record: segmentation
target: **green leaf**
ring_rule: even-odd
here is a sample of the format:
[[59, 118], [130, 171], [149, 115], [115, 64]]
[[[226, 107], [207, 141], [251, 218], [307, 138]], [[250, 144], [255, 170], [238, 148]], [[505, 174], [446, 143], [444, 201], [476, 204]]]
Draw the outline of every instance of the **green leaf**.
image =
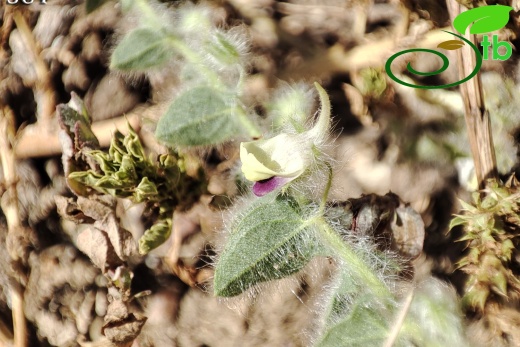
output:
[[314, 255], [318, 253], [319, 246], [314, 236], [313, 230], [305, 221], [294, 200], [287, 197], [274, 197], [270, 194], [256, 200], [247, 210], [240, 213], [240, 217], [232, 222], [228, 242], [216, 265], [214, 281], [214, 291], [217, 296], [228, 297], [238, 295], [255, 284], [266, 281], [283, 278], [300, 271]]
[[469, 26], [474, 23], [470, 30], [470, 34], [481, 34], [501, 29], [509, 22], [509, 13], [513, 8], [509, 6], [499, 5], [493, 5], [491, 6], [483, 6], [469, 10], [458, 15], [453, 22], [454, 28], [461, 33], [464, 34]]
[[[366, 304], [364, 301], [359, 301], [348, 316], [329, 328], [323, 336], [321, 340], [316, 346], [319, 347], [330, 347], [347, 346], [351, 347], [360, 346], [382, 346], [386, 338], [388, 333], [384, 317], [376, 311], [370, 308], [370, 303]], [[365, 301], [369, 301], [369, 298], [365, 298]]]
[[240, 132], [241, 128], [237, 123], [236, 113], [240, 111], [236, 106], [232, 106], [227, 103], [226, 98], [223, 94], [212, 88], [206, 87], [196, 87], [185, 92], [175, 99], [167, 111], [161, 118], [158, 123], [155, 135], [160, 140], [171, 146], [200, 146], [216, 144], [223, 142]]
[[163, 220], [160, 220], [153, 225], [150, 229], [146, 230], [142, 237], [139, 240], [139, 253], [142, 254], [147, 254], [147, 253], [163, 244], [170, 236], [172, 227], [171, 223], [171, 219], [167, 219]]
[[115, 189], [122, 188], [126, 185], [121, 181], [114, 177], [108, 176], [104, 176], [98, 180], [93, 188], [110, 189]]
[[467, 222], [465, 218], [464, 217], [459, 215], [455, 215], [455, 216], [450, 222], [448, 230], [450, 230], [457, 226], [465, 224]]
[[459, 199], [459, 201], [462, 207], [462, 210], [467, 211], [471, 213], [476, 214], [479, 212], [477, 208], [461, 199]]
[[147, 28], [140, 28], [131, 32], [119, 43], [112, 55], [111, 60], [110, 67], [116, 69], [129, 71], [130, 70], [142, 70], [158, 66], [162, 64], [170, 58], [173, 54], [172, 48], [168, 43], [169, 38], [167, 34], [159, 30], [154, 30]]
[[85, 5], [87, 14], [91, 13], [92, 12], [98, 8], [106, 2], [106, 0], [86, 0]]
[[460, 40], [449, 40], [439, 43], [437, 47], [440, 48], [448, 50], [456, 50], [461, 48], [464, 46], [464, 42]]
[[88, 171], [79, 171], [71, 172], [68, 177], [68, 179], [79, 182], [80, 183], [91, 187], [96, 185], [97, 183], [103, 176], [90, 170]]
[[[415, 283], [414, 296], [399, 335], [399, 340], [406, 346], [436, 347], [443, 346], [469, 347], [466, 339], [464, 325], [461, 318], [463, 317], [460, 311], [459, 300], [453, 288], [442, 281], [433, 277], [429, 277], [416, 284]], [[393, 318], [390, 324], [394, 324], [396, 318]]]
[[158, 191], [156, 186], [153, 182], [149, 181], [148, 177], [144, 177], [139, 184], [136, 189], [134, 193], [134, 197], [137, 203], [145, 200], [147, 199], [150, 200], [154, 198], [157, 198], [158, 194]]

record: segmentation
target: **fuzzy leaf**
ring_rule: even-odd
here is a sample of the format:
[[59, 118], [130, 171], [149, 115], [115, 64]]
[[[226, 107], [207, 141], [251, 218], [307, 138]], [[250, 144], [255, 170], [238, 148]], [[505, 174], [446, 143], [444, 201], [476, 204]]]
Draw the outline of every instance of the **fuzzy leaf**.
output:
[[464, 326], [461, 319], [462, 316], [459, 307], [458, 299], [454, 289], [443, 282], [433, 277], [429, 277], [424, 280], [416, 284], [413, 299], [403, 326], [400, 332], [399, 336], [402, 342], [408, 340], [413, 343], [401, 345], [428, 347], [451, 346], [464, 347], [468, 346], [464, 332]]
[[239, 63], [240, 57], [240, 53], [233, 43], [221, 33], [217, 32], [216, 31], [213, 42], [208, 42], [207, 49], [210, 54], [216, 59], [223, 64], [230, 66]]
[[200, 146], [216, 144], [223, 142], [240, 132], [240, 128], [235, 115], [236, 107], [230, 106], [226, 101], [227, 98], [221, 93], [214, 89], [209, 87], [196, 87], [185, 92], [175, 99], [167, 111], [161, 118], [157, 124], [156, 137], [160, 140], [171, 146]]
[[111, 60], [110, 67], [121, 70], [141, 70], [159, 66], [172, 56], [173, 52], [169, 46], [167, 41], [169, 36], [165, 33], [160, 31], [147, 28], [141, 28], [133, 31], [122, 40], [116, 48], [112, 55]]
[[456, 50], [461, 48], [464, 46], [464, 42], [460, 40], [449, 40], [439, 43], [437, 47], [440, 48], [447, 50]]
[[491, 6], [483, 6], [469, 10], [458, 15], [453, 22], [454, 28], [461, 33], [464, 34], [469, 26], [474, 23], [470, 29], [470, 34], [481, 34], [501, 29], [509, 22], [509, 13], [513, 8], [509, 6], [497, 5]]
[[280, 196], [275, 198], [270, 194], [256, 200], [241, 216], [232, 223], [229, 239], [226, 247], [222, 253], [215, 269], [214, 290], [217, 296], [228, 297], [238, 295], [255, 284], [266, 281], [283, 278], [300, 271], [319, 250], [311, 228], [305, 222], [294, 200]]
[[347, 346], [351, 347], [360, 346], [381, 346], [385, 340], [388, 333], [386, 325], [383, 317], [375, 311], [369, 308], [360, 301], [353, 309], [349, 315], [326, 331], [320, 342], [317, 345], [317, 347], [328, 347]]

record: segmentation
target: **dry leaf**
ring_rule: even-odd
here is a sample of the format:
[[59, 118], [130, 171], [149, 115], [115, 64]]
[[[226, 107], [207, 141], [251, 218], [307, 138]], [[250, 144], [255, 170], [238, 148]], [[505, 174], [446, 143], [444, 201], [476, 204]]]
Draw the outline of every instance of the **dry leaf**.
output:
[[104, 335], [112, 342], [117, 344], [131, 342], [138, 336], [147, 319], [148, 318], [138, 313], [129, 313], [127, 303], [123, 299], [118, 291], [112, 286], [109, 290], [109, 300], [111, 300], [107, 310], [107, 313], [104, 319], [105, 323], [102, 330]]
[[81, 224], [86, 222], [88, 218], [82, 211], [78, 206], [78, 205], [73, 198], [67, 198], [63, 196], [56, 196], [55, 199], [56, 204], [58, 213], [62, 218], [75, 222], [77, 224]]
[[115, 209], [116, 202], [114, 198], [110, 196], [93, 196], [90, 198], [86, 198], [78, 195], [77, 204], [80, 210], [86, 215], [90, 217], [96, 221], [103, 220], [109, 214], [116, 210]]
[[96, 221], [94, 224], [95, 227], [105, 231], [107, 234], [113, 248], [120, 259], [125, 260], [129, 257], [133, 255], [137, 254], [137, 247], [132, 234], [127, 230], [119, 226], [119, 224], [113, 212], [111, 212], [105, 216], [105, 218]]
[[140, 334], [141, 330], [147, 319], [145, 316], [137, 313], [130, 313], [126, 319], [106, 324], [103, 328], [103, 333], [108, 339], [114, 343], [124, 343], [133, 341]]
[[94, 227], [87, 227], [78, 234], [76, 242], [77, 247], [90, 258], [93, 263], [105, 273], [108, 267], [114, 268], [123, 263], [117, 255], [106, 233]]

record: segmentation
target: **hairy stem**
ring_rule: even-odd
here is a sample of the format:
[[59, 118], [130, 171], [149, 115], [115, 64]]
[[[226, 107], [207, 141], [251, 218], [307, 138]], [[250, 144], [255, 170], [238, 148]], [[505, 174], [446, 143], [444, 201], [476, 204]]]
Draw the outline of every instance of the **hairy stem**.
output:
[[248, 133], [252, 138], [257, 138], [261, 136], [261, 132], [257, 126], [251, 120], [248, 116], [244, 109], [241, 105], [237, 105], [236, 110], [236, 114], [241, 124]]
[[321, 200], [319, 208], [319, 212], [318, 212], [320, 216], [323, 216], [325, 210], [326, 204], [330, 190], [332, 184], [333, 172], [332, 166], [327, 161], [326, 165], [329, 170], [328, 176], [328, 180]]
[[373, 271], [352, 249], [330, 225], [323, 217], [319, 217], [314, 220], [315, 224], [321, 232], [320, 234], [329, 246], [335, 251], [342, 261], [349, 265], [349, 268], [353, 269], [354, 274], [372, 293], [381, 298], [389, 299], [392, 295], [386, 285], [375, 275]]

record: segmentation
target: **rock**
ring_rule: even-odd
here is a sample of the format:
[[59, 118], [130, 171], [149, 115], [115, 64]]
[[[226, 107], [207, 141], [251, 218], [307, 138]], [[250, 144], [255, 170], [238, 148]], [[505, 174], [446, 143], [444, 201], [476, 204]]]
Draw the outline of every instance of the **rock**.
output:
[[88, 88], [91, 83], [91, 80], [87, 74], [86, 68], [84, 63], [80, 58], [75, 58], [71, 63], [68, 69], [63, 72], [62, 78], [66, 91], [71, 92], [69, 91], [79, 90], [84, 91]]
[[108, 119], [121, 115], [133, 109], [140, 101], [140, 93], [130, 88], [121, 77], [113, 74], [106, 74], [98, 83], [94, 83], [89, 89], [85, 97], [85, 103], [93, 121]]

